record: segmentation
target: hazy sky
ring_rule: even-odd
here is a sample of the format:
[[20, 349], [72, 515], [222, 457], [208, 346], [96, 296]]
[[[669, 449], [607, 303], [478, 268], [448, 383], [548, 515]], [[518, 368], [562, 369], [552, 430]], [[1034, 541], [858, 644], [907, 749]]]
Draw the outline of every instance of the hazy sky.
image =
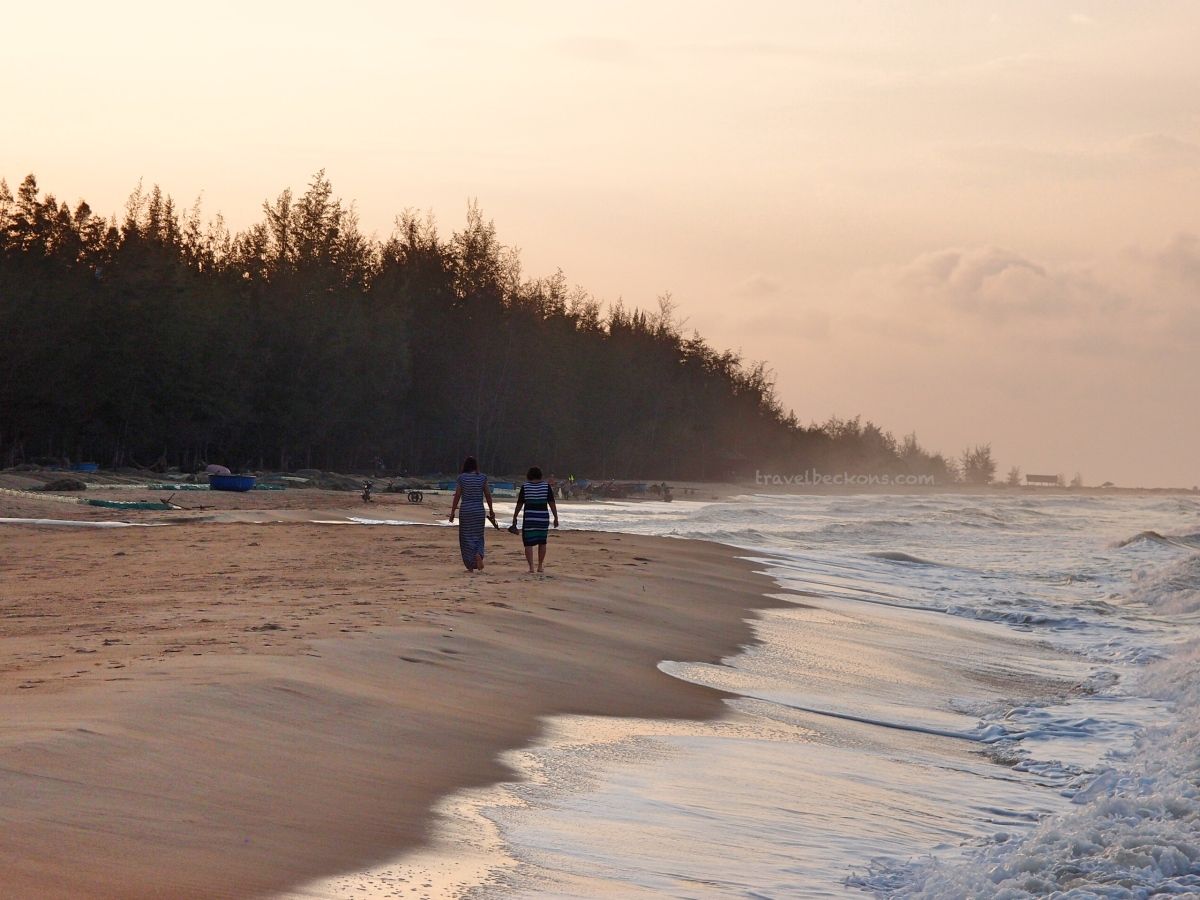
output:
[[355, 200], [366, 229], [385, 236], [402, 208], [432, 209], [446, 232], [461, 224], [468, 198], [476, 197], [533, 276], [559, 268], [602, 299], [645, 305], [671, 290], [692, 328], [776, 369], [781, 397], [804, 420], [860, 413], [899, 433], [915, 429], [924, 444], [955, 454], [967, 443], [990, 441], [1002, 467], [1128, 484], [1200, 484], [1200, 352], [1200, 4], [1189, 2], [781, 2], [235, 3], [175, 4], [110, 1], [0, 5], [5, 57], [0, 92], [0, 172], [12, 185], [30, 171], [61, 200], [85, 198], [99, 211], [116, 211], [141, 177], [188, 205], [198, 195], [237, 228], [258, 218], [261, 201], [325, 168], [340, 196]]

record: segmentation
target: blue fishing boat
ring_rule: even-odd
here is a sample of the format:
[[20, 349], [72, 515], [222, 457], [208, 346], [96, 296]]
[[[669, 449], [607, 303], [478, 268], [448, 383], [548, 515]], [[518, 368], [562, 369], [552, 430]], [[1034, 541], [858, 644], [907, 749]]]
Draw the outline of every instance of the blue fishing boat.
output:
[[249, 475], [232, 475], [214, 474], [209, 476], [209, 485], [212, 490], [239, 492], [246, 492], [254, 489], [256, 482], [255, 476]]

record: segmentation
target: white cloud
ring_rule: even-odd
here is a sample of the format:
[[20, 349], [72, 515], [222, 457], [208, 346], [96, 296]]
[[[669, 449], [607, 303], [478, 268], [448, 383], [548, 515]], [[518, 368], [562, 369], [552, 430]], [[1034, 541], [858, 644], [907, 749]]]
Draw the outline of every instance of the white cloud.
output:
[[1024, 306], [1026, 298], [1032, 295], [1047, 297], [1047, 275], [1044, 268], [1014, 253], [996, 248], [987, 247], [970, 249], [946, 249], [922, 255], [897, 271], [896, 284], [911, 295], [951, 305], [963, 311], [1003, 314], [1006, 308], [1018, 304]]
[[1152, 249], [1115, 254], [1067, 264], [1043, 256], [990, 246], [947, 247], [921, 254], [905, 263], [862, 270], [852, 285], [828, 292], [829, 336], [780, 361], [781, 383], [802, 379], [807, 391], [790, 395], [803, 412], [818, 398], [828, 403], [816, 413], [857, 411], [896, 430], [915, 429], [933, 446], [945, 449], [985, 440], [993, 442], [1005, 466], [1015, 463], [1033, 471], [1081, 470], [1091, 481], [1112, 478], [1122, 483], [1192, 484], [1197, 478], [1190, 448], [1200, 442], [1200, 422], [1185, 414], [1200, 378], [1200, 236], [1181, 233]]
[[855, 284], [856, 301], [847, 318], [858, 331], [919, 345], [955, 342], [982, 347], [984, 353], [1006, 353], [1023, 365], [1031, 348], [1050, 348], [1082, 358], [1109, 359], [1114, 357], [1158, 363], [1177, 354], [1193, 356], [1195, 335], [1200, 334], [1200, 238], [1181, 232], [1161, 250], [1153, 253], [1130, 252], [1118, 258], [1071, 265], [1052, 264], [996, 247], [947, 248], [920, 255], [906, 264], [862, 272]]
[[780, 291], [782, 286], [780, 281], [760, 273], [756, 273], [743, 280], [735, 289], [735, 293], [740, 296], [757, 298], [776, 294]]

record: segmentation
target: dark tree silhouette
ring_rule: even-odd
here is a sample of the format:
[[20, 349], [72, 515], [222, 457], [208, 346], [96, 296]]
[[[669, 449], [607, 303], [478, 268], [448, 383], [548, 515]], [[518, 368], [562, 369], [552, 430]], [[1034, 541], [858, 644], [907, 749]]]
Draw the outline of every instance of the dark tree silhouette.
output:
[[143, 466], [158, 461], [190, 468], [203, 459], [248, 468], [363, 468], [380, 456], [392, 467], [417, 472], [446, 471], [471, 452], [491, 471], [519, 471], [535, 459], [559, 472], [599, 477], [716, 478], [809, 467], [952, 477], [954, 464], [857, 418], [804, 427], [777, 400], [771, 370], [685, 333], [670, 296], [662, 297], [657, 313], [601, 303], [558, 273], [545, 278], [524, 278], [516, 252], [500, 243], [495, 227], [472, 202], [463, 228], [444, 240], [432, 218], [405, 211], [383, 242], [363, 235], [352, 206], [336, 198], [330, 181], [319, 171], [301, 196], [287, 189], [263, 205], [261, 222], [232, 235], [219, 216], [206, 223], [198, 202], [183, 213], [157, 186], [132, 192], [120, 221], [100, 218], [82, 201], [71, 211], [27, 177], [14, 192], [0, 180], [0, 463], [64, 458]]
[[992, 457], [990, 445], [986, 444], [964, 449], [961, 456], [961, 472], [963, 481], [970, 484], [983, 485], [990, 484], [995, 476], [996, 464]]

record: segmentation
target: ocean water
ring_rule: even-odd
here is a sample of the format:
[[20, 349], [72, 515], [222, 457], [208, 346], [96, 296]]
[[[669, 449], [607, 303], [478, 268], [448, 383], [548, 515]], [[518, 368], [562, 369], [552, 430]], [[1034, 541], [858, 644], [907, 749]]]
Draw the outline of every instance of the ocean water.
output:
[[609, 503], [564, 508], [569, 527], [718, 540], [734, 546], [773, 578], [789, 605], [756, 616], [758, 644], [715, 665], [664, 659], [663, 672], [733, 694], [718, 722], [692, 723], [562, 717], [549, 720], [538, 744], [507, 756], [519, 779], [446, 799], [436, 846], [371, 872], [313, 886], [298, 896], [641, 897], [1139, 897], [1200, 892], [1200, 502], [1190, 497], [1074, 496], [1014, 494], [800, 497], [748, 495], [725, 502]]

